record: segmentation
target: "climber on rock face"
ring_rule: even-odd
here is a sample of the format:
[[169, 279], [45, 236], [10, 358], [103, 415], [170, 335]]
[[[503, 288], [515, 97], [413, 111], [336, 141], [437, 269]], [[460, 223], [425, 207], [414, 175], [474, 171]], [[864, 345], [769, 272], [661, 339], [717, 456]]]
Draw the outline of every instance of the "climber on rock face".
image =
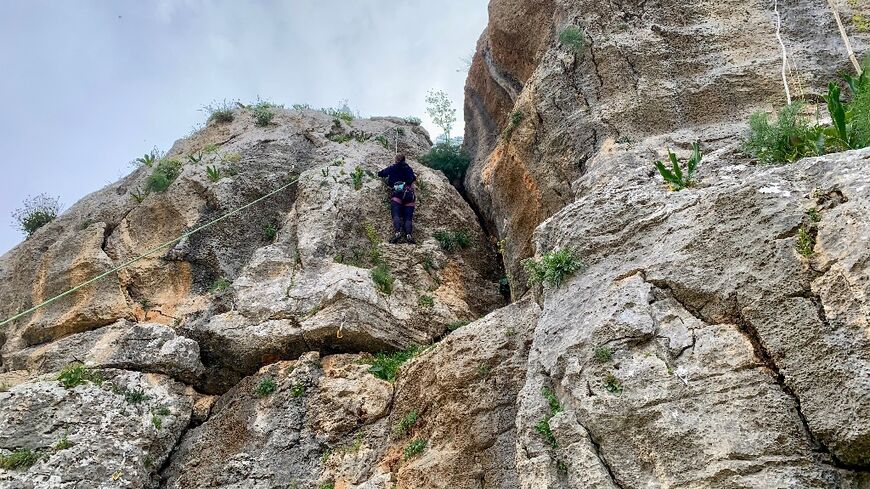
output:
[[417, 178], [413, 170], [406, 161], [405, 155], [397, 154], [393, 164], [379, 172], [378, 177], [387, 178], [387, 183], [392, 190], [391, 199], [391, 212], [394, 230], [394, 235], [389, 241], [395, 245], [403, 240], [411, 244], [417, 244], [412, 235], [413, 231], [413, 216], [416, 205], [414, 184]]

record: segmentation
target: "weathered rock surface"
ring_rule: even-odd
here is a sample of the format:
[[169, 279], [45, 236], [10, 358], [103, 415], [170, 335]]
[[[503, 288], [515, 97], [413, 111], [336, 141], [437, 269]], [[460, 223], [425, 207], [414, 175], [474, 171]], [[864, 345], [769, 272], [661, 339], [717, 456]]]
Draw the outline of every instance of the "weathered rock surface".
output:
[[156, 487], [155, 471], [165, 462], [191, 417], [193, 401], [192, 390], [161, 375], [115, 370], [102, 370], [105, 381], [100, 386], [89, 382], [68, 389], [53, 378], [19, 385], [6, 392], [0, 392], [0, 454], [7, 455], [16, 449], [28, 449], [38, 453], [39, 460], [27, 469], [0, 470], [0, 487], [14, 489], [121, 488]]

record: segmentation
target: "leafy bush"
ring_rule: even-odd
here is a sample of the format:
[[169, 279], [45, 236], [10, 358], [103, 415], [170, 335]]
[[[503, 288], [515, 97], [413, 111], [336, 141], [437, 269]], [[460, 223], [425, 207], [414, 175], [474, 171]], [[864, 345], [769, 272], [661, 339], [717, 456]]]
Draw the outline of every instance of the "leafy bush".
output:
[[173, 159], [169, 160], [163, 160], [159, 161], [148, 178], [145, 183], [145, 192], [163, 192], [168, 188], [181, 173], [182, 165], [179, 161]]
[[798, 230], [796, 246], [795, 248], [797, 252], [803, 256], [808, 257], [814, 255], [815, 239], [812, 234], [808, 231], [806, 227], [802, 227]]
[[471, 245], [471, 236], [466, 230], [441, 230], [434, 233], [434, 237], [438, 242], [441, 248], [446, 251], [451, 252], [466, 248]]
[[222, 276], [214, 281], [209, 289], [209, 292], [214, 293], [218, 293], [222, 292], [226, 290], [231, 286], [231, 282], [227, 279]]
[[409, 116], [404, 118], [404, 121], [409, 124], [418, 126], [422, 124], [422, 120], [418, 117], [414, 116]]
[[529, 259], [524, 262], [525, 271], [529, 274], [528, 284], [531, 286], [538, 284], [546, 284], [555, 288], [559, 287], [563, 280], [582, 268], [582, 262], [571, 249], [564, 249], [557, 251], [552, 251], [543, 255], [539, 262], [533, 259]]
[[672, 191], [679, 191], [692, 185], [695, 172], [699, 163], [701, 162], [702, 157], [700, 146], [697, 142], [692, 144], [693, 150], [693, 154], [688, 160], [685, 173], [682, 171], [680, 163], [676, 155], [668, 149], [668, 155], [672, 166], [669, 170], [661, 161], [655, 161], [654, 164], [662, 176], [669, 185]]
[[394, 433], [397, 438], [402, 438], [406, 436], [409, 432], [411, 428], [415, 425], [419, 418], [419, 414], [417, 410], [413, 410], [404, 415], [400, 420], [394, 428]]
[[35, 464], [40, 459], [40, 453], [30, 449], [20, 448], [8, 455], [0, 455], [0, 468], [7, 470], [26, 469]]
[[793, 162], [803, 157], [820, 154], [823, 135], [812, 127], [808, 118], [802, 115], [803, 107], [801, 103], [794, 103], [783, 108], [779, 113], [775, 123], [769, 122], [767, 113], [759, 112], [752, 115], [749, 122], [751, 135], [744, 145], [746, 151], [753, 156], [760, 162], [766, 164]]
[[345, 134], [337, 134], [331, 135], [327, 137], [330, 141], [342, 144], [355, 139], [351, 134]]
[[15, 210], [12, 214], [13, 219], [17, 224], [18, 228], [29, 237], [38, 229], [53, 221], [60, 212], [61, 206], [58, 198], [48, 196], [47, 194], [40, 194], [34, 197], [26, 199], [23, 203], [23, 207]]
[[266, 377], [261, 379], [255, 388], [254, 392], [256, 396], [262, 398], [267, 396], [275, 392], [277, 388], [277, 384], [273, 377]]
[[122, 394], [127, 402], [134, 405], [140, 404], [150, 399], [150, 396], [146, 394], [144, 389], [121, 389], [119, 393]]
[[445, 141], [437, 144], [426, 154], [421, 157], [421, 162], [425, 165], [433, 169], [442, 171], [451, 182], [458, 182], [463, 179], [471, 161], [469, 156], [461, 150], [461, 146]]
[[390, 295], [393, 291], [394, 280], [387, 265], [382, 263], [371, 270], [371, 277], [377, 288], [380, 292], [386, 295]]
[[355, 190], [359, 191], [362, 187], [364, 172], [361, 167], [357, 166], [354, 171], [350, 174], [352, 179], [353, 185]]
[[162, 417], [156, 414], [152, 414], [152, 425], [156, 428], [154, 429], [160, 430], [162, 427], [162, 421], [163, 423]]
[[272, 110], [273, 105], [267, 102], [259, 102], [252, 106], [251, 109], [255, 119], [255, 125], [262, 127], [268, 126], [274, 118], [275, 114]]
[[379, 353], [374, 356], [370, 362], [371, 366], [368, 371], [378, 378], [391, 382], [395, 380], [398, 371], [402, 364], [411, 359], [419, 353], [420, 348], [415, 345], [405, 350], [395, 352], [390, 354], [384, 353]]
[[156, 148], [150, 153], [144, 154], [143, 157], [137, 158], [135, 161], [140, 164], [150, 168], [159, 157], [159, 154], [156, 154]]
[[278, 230], [277, 227], [272, 224], [267, 224], [263, 229], [263, 234], [266, 240], [270, 242], [274, 241], [277, 235]]
[[556, 439], [551, 430], [549, 422], [552, 417], [545, 417], [540, 419], [535, 427], [539, 434], [543, 437], [547, 444], [553, 448], [557, 448], [557, 443]]
[[235, 106], [235, 102], [229, 102], [226, 100], [219, 102], [215, 101], [208, 105], [203, 107], [202, 111], [206, 112], [208, 115], [208, 122], [227, 123], [234, 121], [234, 115], [233, 110]]
[[419, 298], [419, 306], [424, 309], [429, 310], [427, 309], [432, 309], [434, 306], [434, 298], [430, 296], [426, 295], [424, 295]]
[[405, 447], [404, 451], [404, 455], [405, 461], [423, 452], [427, 446], [428, 442], [426, 439], [416, 439], [411, 442]]
[[579, 27], [571, 25], [560, 31], [559, 40], [562, 45], [577, 53], [578, 53], [583, 49], [585, 38], [583, 31]]
[[502, 138], [507, 141], [511, 138], [512, 134], [522, 121], [524, 117], [523, 111], [516, 111], [512, 113], [507, 125], [504, 130], [502, 134]]
[[391, 149], [391, 144], [389, 140], [386, 136], [382, 135], [379, 135], [374, 139], [378, 142], [386, 149]]
[[340, 107], [336, 108], [328, 107], [319, 109], [320, 111], [330, 116], [344, 121], [349, 123], [353, 121], [356, 117], [353, 111], [349, 106], [347, 100], [341, 100], [340, 103]]
[[602, 346], [596, 348], [594, 352], [594, 356], [596, 361], [600, 363], [606, 363], [610, 361], [614, 352], [607, 346]]
[[547, 400], [551, 411], [551, 414], [554, 415], [562, 411], [561, 405], [552, 390], [546, 387], [543, 387], [541, 392], [543, 397]]
[[621, 394], [623, 390], [623, 386], [620, 380], [611, 373], [606, 375], [604, 382], [604, 386], [607, 391], [613, 394], [617, 395]]
[[75, 363], [67, 366], [61, 371], [57, 378], [65, 388], [69, 389], [85, 383], [90, 382], [97, 385], [101, 385], [104, 381], [101, 375], [97, 372], [90, 369], [79, 363]]

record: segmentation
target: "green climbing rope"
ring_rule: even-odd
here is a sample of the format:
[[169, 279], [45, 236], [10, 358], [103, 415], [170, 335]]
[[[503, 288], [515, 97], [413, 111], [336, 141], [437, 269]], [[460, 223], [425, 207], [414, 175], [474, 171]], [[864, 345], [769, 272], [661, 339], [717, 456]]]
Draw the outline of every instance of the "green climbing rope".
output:
[[90, 279], [62, 293], [26, 310], [20, 312], [0, 323], [0, 328], [9, 323], [34, 312], [39, 309], [48, 305], [110, 275], [130, 266], [131, 265], [156, 253], [161, 250], [177, 243], [184, 239], [217, 223], [254, 205], [286, 189], [299, 181], [299, 176], [288, 183], [269, 193], [264, 195], [253, 201], [240, 207], [228, 212], [217, 218], [194, 229], [183, 234], [176, 238], [161, 244], [134, 258], [112, 269]]

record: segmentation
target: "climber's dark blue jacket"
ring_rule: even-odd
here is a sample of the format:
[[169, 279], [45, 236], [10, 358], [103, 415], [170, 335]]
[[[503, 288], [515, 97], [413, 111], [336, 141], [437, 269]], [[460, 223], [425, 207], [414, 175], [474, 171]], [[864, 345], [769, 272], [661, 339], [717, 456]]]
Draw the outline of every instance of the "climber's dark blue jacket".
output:
[[411, 185], [417, 178], [412, 169], [406, 162], [393, 164], [377, 173], [379, 177], [388, 179], [388, 184], [391, 188], [398, 182], [405, 182], [406, 185]]

